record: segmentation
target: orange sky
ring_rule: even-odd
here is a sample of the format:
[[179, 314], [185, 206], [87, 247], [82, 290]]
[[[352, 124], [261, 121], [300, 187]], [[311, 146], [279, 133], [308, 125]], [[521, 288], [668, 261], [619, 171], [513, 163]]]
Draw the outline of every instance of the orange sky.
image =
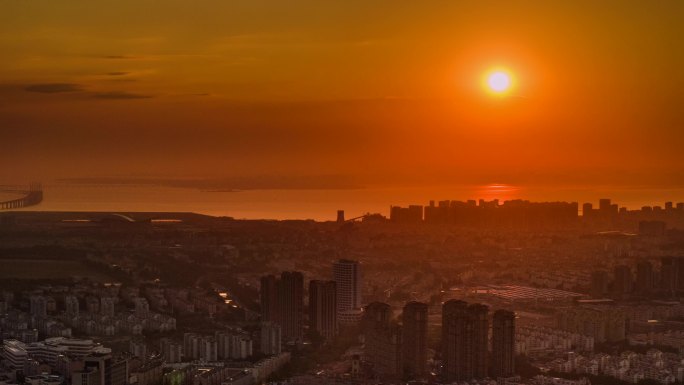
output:
[[[345, 175], [364, 184], [456, 184], [475, 183], [684, 185], [684, 2], [590, 1], [557, 2], [541, 1], [300, 1], [150, 0], [84, 1], [25, 0], [0, 2], [0, 162], [17, 166], [3, 167], [2, 180], [110, 175], [183, 176], [282, 175]], [[508, 68], [516, 76], [516, 88], [506, 97], [496, 99], [482, 89], [481, 76], [496, 65]]]

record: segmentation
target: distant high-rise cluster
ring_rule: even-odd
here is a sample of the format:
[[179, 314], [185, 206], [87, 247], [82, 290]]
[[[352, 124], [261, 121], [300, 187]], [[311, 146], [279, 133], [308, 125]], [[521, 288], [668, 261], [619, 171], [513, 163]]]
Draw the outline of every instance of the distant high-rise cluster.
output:
[[626, 331], [626, 318], [624, 312], [616, 308], [608, 306], [598, 306], [594, 307], [577, 307], [566, 309], [557, 313], [557, 325], [559, 329], [592, 337], [597, 343], [610, 342], [617, 342], [625, 339]]
[[[352, 320], [362, 314], [361, 303], [361, 280], [360, 265], [358, 261], [342, 259], [332, 263], [332, 280], [313, 280], [309, 282], [308, 307], [309, 330], [316, 333], [325, 339], [335, 338], [339, 331], [338, 323], [341, 315], [347, 320]], [[262, 328], [263, 333], [272, 333], [267, 337], [271, 346], [274, 332], [272, 326], [276, 325], [281, 329], [278, 333], [284, 342], [299, 341], [303, 340], [304, 324], [304, 279], [301, 272], [283, 272], [279, 277], [269, 275], [261, 277], [260, 298], [262, 310], [262, 322], [271, 326]], [[267, 350], [274, 351], [273, 347]]]
[[432, 200], [428, 206], [412, 205], [406, 208], [396, 206], [392, 206], [390, 210], [390, 220], [399, 223], [409, 223], [446, 224], [468, 226], [549, 226], [573, 224], [578, 219], [578, 204], [563, 202], [534, 202], [519, 200], [506, 201], [500, 204], [499, 200], [488, 201], [482, 200], [478, 202], [474, 200], [464, 201], [448, 201], [433, 202]]
[[598, 209], [590, 203], [583, 203], [580, 217], [579, 204], [576, 202], [533, 202], [525, 200], [509, 200], [501, 202], [497, 199], [490, 201], [482, 199], [463, 201], [448, 200], [436, 202], [431, 200], [428, 206], [412, 205], [406, 207], [390, 206], [390, 220], [395, 223], [414, 224], [423, 223], [475, 227], [518, 228], [562, 228], [584, 226], [609, 229], [618, 224], [629, 226], [644, 235], [663, 235], [668, 225], [684, 225], [684, 203], [666, 202], [664, 208], [660, 206], [645, 206], [638, 210], [629, 210], [625, 207], [620, 207], [609, 199], [600, 199]]
[[657, 260], [649, 259], [639, 259], [633, 265], [623, 264], [615, 265], [611, 272], [604, 270], [596, 270], [591, 273], [590, 294], [595, 298], [610, 298], [618, 300], [645, 298], [672, 298], [679, 294], [684, 292], [684, 257], [668, 257], [660, 257], [659, 269], [653, 267], [655, 261], [657, 267]]
[[[488, 358], [489, 326], [488, 307], [481, 304], [471, 304], [458, 300], [449, 300], [442, 306], [442, 356], [444, 363], [443, 376], [446, 381], [467, 381], [491, 376], [495, 378], [512, 376], [514, 372], [515, 336], [515, 313], [504, 310], [497, 310], [493, 316], [491, 361]], [[491, 367], [487, 366], [491, 362]]]
[[[488, 306], [478, 304], [471, 304], [457, 300], [451, 300], [444, 303], [442, 309], [442, 372], [443, 380], [448, 382], [467, 381], [489, 377], [500, 378], [513, 376], [515, 372], [514, 366], [515, 344], [515, 313], [504, 310], [498, 310], [494, 313], [491, 331], [491, 355], [489, 347], [490, 334]], [[375, 302], [366, 306], [363, 327], [365, 338], [365, 356], [376, 374], [390, 378], [415, 379], [425, 378], [427, 374], [427, 349], [428, 307], [426, 303], [410, 302], [404, 306], [400, 324], [392, 320], [392, 308], [387, 303]]]

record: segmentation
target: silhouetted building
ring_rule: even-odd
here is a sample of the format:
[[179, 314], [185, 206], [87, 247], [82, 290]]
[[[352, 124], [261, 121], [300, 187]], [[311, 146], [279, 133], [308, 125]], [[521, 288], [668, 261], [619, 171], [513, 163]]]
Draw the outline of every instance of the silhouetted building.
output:
[[672, 260], [674, 260], [674, 266], [676, 270], [676, 276], [677, 278], [676, 283], [677, 283], [675, 287], [678, 292], [684, 292], [684, 257], [679, 256], [681, 257], [676, 257]]
[[472, 372], [474, 378], [485, 378], [488, 374], [488, 336], [489, 330], [488, 307], [481, 304], [471, 304], [468, 308], [470, 314], [472, 326], [472, 346], [470, 350], [472, 357]]
[[578, 221], [578, 202], [532, 202], [524, 200], [511, 200], [501, 203], [496, 199], [489, 202], [482, 199], [478, 202], [472, 201], [440, 201], [437, 206], [433, 200], [424, 208], [420, 206], [399, 207], [391, 205], [390, 212], [390, 220], [397, 223], [420, 223], [424, 212], [424, 223], [435, 224], [445, 223], [453, 225], [516, 228], [545, 228], [549, 227], [560, 228], [577, 225]]
[[338, 330], [337, 318], [336, 283], [332, 281], [311, 280], [309, 287], [309, 317], [311, 330], [318, 332], [322, 336], [328, 339], [334, 338], [337, 334]]
[[427, 354], [427, 338], [428, 316], [428, 308], [427, 304], [418, 302], [409, 302], [403, 307], [402, 320], [403, 370], [405, 376], [412, 378], [420, 377], [426, 374]]
[[629, 266], [623, 265], [619, 265], [614, 268], [614, 272], [613, 289], [614, 293], [617, 298], [626, 298], [630, 294], [632, 287], [632, 275], [631, 270]]
[[411, 205], [407, 208], [396, 206], [390, 206], [390, 219], [392, 222], [403, 223], [418, 223], [422, 222], [423, 218], [423, 206], [417, 205]]
[[562, 330], [586, 335], [594, 338], [597, 343], [624, 341], [626, 334], [626, 317], [623, 311], [613, 306], [596, 306], [590, 307], [578, 306], [576, 307], [559, 309], [556, 315], [557, 319], [557, 327]]
[[269, 275], [261, 277], [260, 288], [260, 299], [262, 311], [262, 321], [267, 322], [278, 322], [278, 307], [277, 278], [273, 275]]
[[599, 210], [602, 211], [609, 211], [611, 206], [611, 199], [604, 198], [599, 200]]
[[592, 272], [591, 277], [591, 296], [595, 298], [604, 298], [608, 291], [609, 283], [609, 273], [603, 270]]
[[363, 323], [364, 332], [371, 329], [381, 329], [389, 327], [392, 314], [390, 305], [380, 302], [372, 302], [365, 307]]
[[661, 267], [660, 274], [661, 280], [660, 282], [661, 286], [661, 290], [668, 294], [672, 295], [676, 292], [679, 285], [679, 274], [678, 276], [679, 268], [679, 264], [677, 259], [672, 257], [662, 257], [661, 260]]
[[344, 210], [338, 210], [337, 213], [337, 220], [335, 220], [339, 223], [345, 222], [345, 214]]
[[445, 382], [451, 382], [460, 381], [466, 379], [465, 369], [467, 336], [467, 326], [468, 322], [467, 303], [463, 301], [455, 300], [449, 300], [442, 305], [442, 345], [443, 375]]
[[285, 341], [301, 340], [303, 335], [303, 318], [304, 284], [302, 272], [283, 272], [277, 288], [278, 292], [278, 305], [279, 323], [282, 329], [282, 336]]
[[639, 222], [639, 234], [647, 236], [661, 236], [665, 234], [666, 227], [666, 223], [663, 221], [655, 221], [643, 220]]
[[635, 285], [635, 289], [637, 293], [644, 295], [650, 294], [653, 288], [653, 268], [652, 263], [646, 260], [642, 260], [637, 263], [637, 269]]
[[424, 208], [424, 219], [426, 223], [441, 224], [450, 222], [450, 201], [440, 201], [436, 207], [434, 201], [430, 201], [430, 204]]
[[372, 366], [375, 373], [384, 377], [399, 378], [403, 375], [402, 370], [402, 336], [401, 329], [396, 325], [391, 323], [391, 307], [386, 303], [375, 302], [368, 305], [364, 313], [363, 327], [365, 339], [365, 355], [366, 359]]
[[515, 313], [505, 310], [496, 310], [493, 316], [492, 339], [492, 358], [491, 377], [496, 378], [505, 378], [513, 376], [515, 372], [514, 366], [515, 356]]
[[477, 304], [469, 305], [463, 301], [449, 300], [443, 306], [442, 322], [444, 373], [444, 380], [450, 382], [484, 378], [487, 376], [488, 334], [488, 306]]

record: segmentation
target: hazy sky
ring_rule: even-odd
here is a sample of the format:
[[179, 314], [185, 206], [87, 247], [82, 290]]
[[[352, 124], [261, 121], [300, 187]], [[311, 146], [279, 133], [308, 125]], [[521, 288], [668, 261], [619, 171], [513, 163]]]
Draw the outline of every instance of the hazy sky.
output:
[[[591, 183], [645, 185], [683, 185], [684, 175], [684, 1], [357, 1], [97, 0], [0, 0], [0, 157], [3, 180], [111, 175], [176, 176], [293, 175], [344, 175], [364, 183]], [[494, 97], [481, 87], [482, 76], [494, 67], [506, 67], [515, 77], [515, 87], [507, 97]]]

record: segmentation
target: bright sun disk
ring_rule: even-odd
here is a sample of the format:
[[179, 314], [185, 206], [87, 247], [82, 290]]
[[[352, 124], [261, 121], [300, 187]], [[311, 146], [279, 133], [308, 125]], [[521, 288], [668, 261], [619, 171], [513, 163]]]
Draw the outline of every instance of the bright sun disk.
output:
[[511, 80], [509, 75], [501, 71], [497, 71], [490, 74], [487, 79], [487, 84], [490, 89], [495, 92], [500, 93], [505, 91], [509, 89], [511, 85]]

